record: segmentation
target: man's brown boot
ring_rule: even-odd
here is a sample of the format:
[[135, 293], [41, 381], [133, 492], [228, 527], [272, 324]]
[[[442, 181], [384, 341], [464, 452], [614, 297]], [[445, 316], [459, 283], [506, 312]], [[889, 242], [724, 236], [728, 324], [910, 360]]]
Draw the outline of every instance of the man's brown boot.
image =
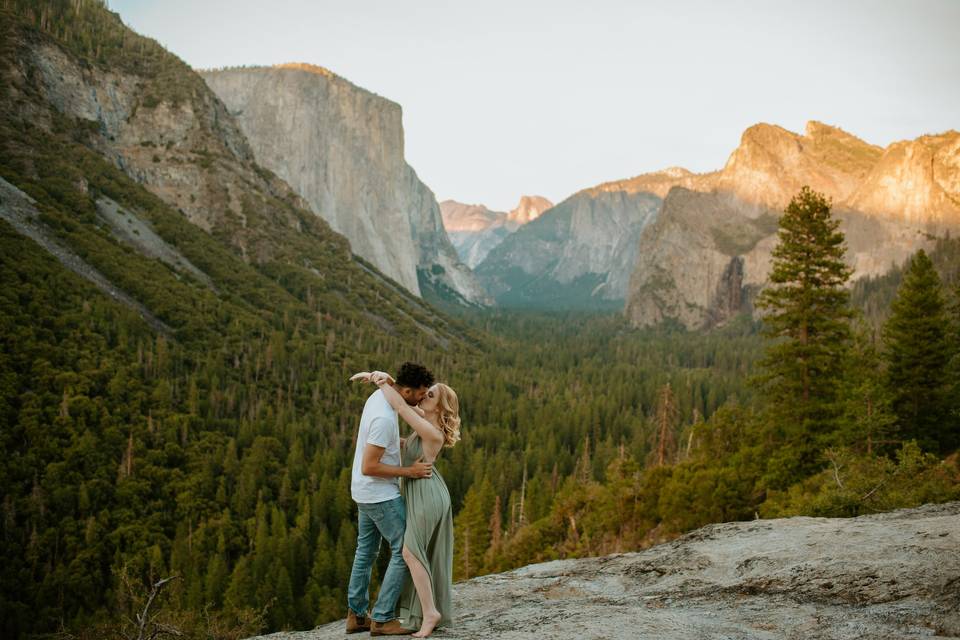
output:
[[359, 616], [352, 611], [348, 609], [348, 613], [346, 625], [346, 633], [349, 634], [360, 632], [369, 631], [371, 627], [370, 622], [372, 621], [366, 616]]
[[403, 628], [397, 618], [386, 622], [379, 622], [375, 620], [371, 620], [370, 633], [371, 636], [391, 635], [407, 635], [411, 634], [416, 630]]

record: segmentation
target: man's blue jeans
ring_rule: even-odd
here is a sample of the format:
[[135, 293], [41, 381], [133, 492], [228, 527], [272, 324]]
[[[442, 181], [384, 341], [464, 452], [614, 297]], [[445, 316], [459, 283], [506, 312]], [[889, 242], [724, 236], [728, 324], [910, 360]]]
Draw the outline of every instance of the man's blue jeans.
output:
[[385, 622], [396, 618], [396, 605], [408, 571], [402, 556], [402, 550], [405, 527], [405, 504], [402, 496], [384, 502], [368, 504], [358, 504], [358, 533], [357, 546], [348, 589], [348, 607], [358, 615], [365, 615], [369, 604], [369, 585], [372, 566], [377, 557], [381, 541], [385, 538], [391, 550], [391, 557], [382, 581], [376, 604], [371, 614], [372, 619], [379, 622]]

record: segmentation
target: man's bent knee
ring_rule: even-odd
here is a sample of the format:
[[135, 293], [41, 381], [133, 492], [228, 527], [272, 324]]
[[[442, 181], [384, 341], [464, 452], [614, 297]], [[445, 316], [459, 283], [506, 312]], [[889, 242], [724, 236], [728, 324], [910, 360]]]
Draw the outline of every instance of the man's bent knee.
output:
[[371, 564], [377, 559], [379, 550], [365, 551], [358, 549], [355, 554], [354, 562], [362, 562], [367, 564]]

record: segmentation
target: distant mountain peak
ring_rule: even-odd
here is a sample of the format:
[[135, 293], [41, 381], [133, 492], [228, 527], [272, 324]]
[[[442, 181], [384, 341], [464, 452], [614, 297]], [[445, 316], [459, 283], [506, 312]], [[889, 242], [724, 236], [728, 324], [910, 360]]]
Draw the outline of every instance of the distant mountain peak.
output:
[[741, 145], [752, 143], [764, 143], [776, 140], [793, 139], [797, 137], [796, 133], [790, 131], [779, 125], [761, 122], [753, 125], [744, 130], [741, 136]]
[[480, 232], [494, 226], [502, 225], [506, 217], [505, 213], [491, 210], [483, 204], [472, 204], [462, 203], [450, 198], [439, 203], [444, 228], [449, 232]]
[[476, 267], [497, 246], [509, 235], [535, 219], [553, 206], [552, 202], [542, 196], [524, 195], [520, 199], [516, 207], [509, 212], [492, 211], [483, 204], [467, 204], [449, 199], [439, 203], [444, 226], [461, 260], [471, 268]]
[[536, 195], [522, 195], [519, 200], [517, 206], [509, 212], [493, 211], [483, 204], [469, 204], [450, 199], [439, 202], [445, 229], [449, 232], [481, 232], [488, 229], [505, 225], [509, 227], [511, 231], [538, 218], [542, 213], [554, 206], [550, 200], [544, 197]]
[[516, 207], [507, 214], [507, 220], [518, 225], [524, 225], [536, 219], [546, 211], [554, 206], [550, 200], [541, 196], [533, 195], [522, 195]]

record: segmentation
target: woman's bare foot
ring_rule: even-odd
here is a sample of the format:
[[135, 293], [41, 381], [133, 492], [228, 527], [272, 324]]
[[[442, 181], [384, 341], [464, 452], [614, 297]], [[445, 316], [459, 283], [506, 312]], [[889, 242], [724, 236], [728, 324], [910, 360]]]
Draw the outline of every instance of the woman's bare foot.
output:
[[412, 634], [412, 637], [421, 638], [425, 638], [430, 635], [440, 621], [442, 617], [438, 610], [430, 614], [424, 613], [421, 627], [417, 633]]

